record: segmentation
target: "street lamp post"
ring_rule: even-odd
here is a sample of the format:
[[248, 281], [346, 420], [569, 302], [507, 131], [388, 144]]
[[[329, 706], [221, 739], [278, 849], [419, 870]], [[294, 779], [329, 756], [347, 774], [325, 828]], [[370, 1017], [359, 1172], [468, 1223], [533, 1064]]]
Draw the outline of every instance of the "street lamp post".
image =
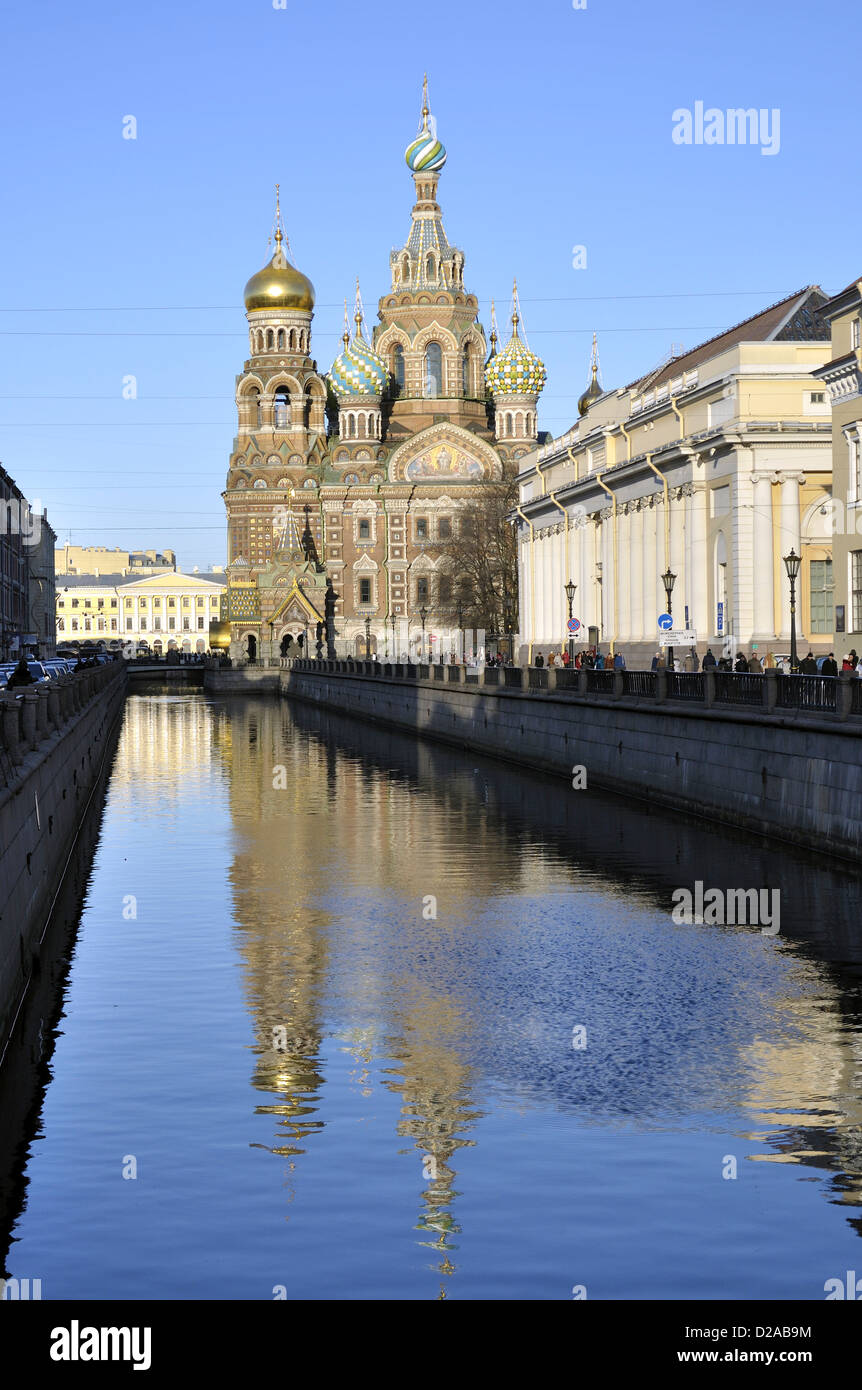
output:
[[790, 660], [792, 673], [799, 673], [799, 667], [797, 647], [795, 587], [801, 564], [801, 559], [792, 548], [790, 553], [783, 558], [790, 585], [790, 614], [791, 626], [790, 637], [791, 647]]
[[[571, 622], [573, 615], [573, 606], [574, 598], [577, 586], [573, 581], [569, 580], [565, 586], [565, 591], [568, 604], [568, 617]], [[574, 653], [574, 637], [570, 626], [568, 632], [568, 641], [569, 669], [574, 669], [575, 656]]]
[[420, 607], [419, 612], [422, 628], [420, 655], [420, 660], [425, 662], [425, 626], [428, 610], [424, 605]]
[[370, 661], [371, 657], [370, 638], [371, 620], [369, 616], [366, 616], [365, 620], [366, 660]]
[[[672, 618], [672, 594], [675, 582], [677, 576], [671, 570], [669, 566], [662, 576], [662, 580], [666, 592], [667, 608], [668, 613]], [[668, 646], [667, 667], [670, 671], [674, 669], [674, 650], [672, 646]]]
[[392, 634], [392, 658], [393, 662], [398, 662], [398, 655], [396, 647], [396, 616], [394, 612], [390, 616], [391, 620]]

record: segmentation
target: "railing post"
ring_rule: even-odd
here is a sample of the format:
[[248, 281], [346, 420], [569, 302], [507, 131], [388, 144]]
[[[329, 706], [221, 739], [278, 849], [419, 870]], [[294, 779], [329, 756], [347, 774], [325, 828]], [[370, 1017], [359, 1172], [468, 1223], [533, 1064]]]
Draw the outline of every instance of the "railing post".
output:
[[581, 695], [586, 696], [588, 692], [587, 670], [584, 668], [578, 670], [578, 694]]
[[35, 691], [26, 690], [21, 700], [22, 708], [21, 718], [22, 722], [22, 742], [28, 749], [35, 749], [38, 741], [37, 732], [37, 712], [38, 696]]
[[664, 703], [667, 697], [667, 667], [658, 666], [656, 670], [656, 703]]
[[557, 690], [557, 685], [558, 669], [555, 665], [548, 668], [547, 673], [547, 688], [549, 692], [553, 692]]
[[19, 707], [20, 702], [12, 693], [3, 695], [2, 714], [2, 726], [3, 744], [13, 764], [23, 761], [24, 753], [21, 737], [21, 713]]
[[48, 719], [51, 726], [55, 729], [60, 728], [61, 718], [61, 690], [59, 685], [52, 685], [48, 691]]
[[618, 699], [622, 697], [624, 693], [624, 674], [622, 670], [614, 668], [613, 673], [613, 694], [614, 698]]
[[521, 683], [521, 690], [529, 690], [530, 686], [529, 681], [531, 667], [525, 666], [520, 669]]
[[765, 711], [771, 713], [775, 711], [778, 701], [778, 670], [771, 668], [764, 670], [763, 697], [763, 707]]
[[836, 691], [836, 715], [839, 720], [846, 720], [851, 712], [853, 681], [858, 679], [853, 672], [840, 671], [838, 677]]
[[37, 697], [36, 706], [36, 738], [39, 743], [48, 736], [49, 729], [48, 712], [49, 690], [44, 686], [40, 686], [35, 692]]
[[704, 704], [705, 708], [711, 708], [715, 700], [715, 672], [714, 668], [705, 668], [703, 672]]

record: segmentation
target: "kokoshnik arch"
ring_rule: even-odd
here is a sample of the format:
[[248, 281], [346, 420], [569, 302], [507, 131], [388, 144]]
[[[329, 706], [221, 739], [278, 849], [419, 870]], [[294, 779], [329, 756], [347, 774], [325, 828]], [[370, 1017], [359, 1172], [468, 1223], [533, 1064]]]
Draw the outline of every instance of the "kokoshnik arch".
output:
[[444, 546], [463, 519], [463, 510], [486, 486], [513, 475], [538, 442], [537, 403], [546, 378], [544, 366], [522, 337], [515, 287], [510, 341], [498, 354], [493, 320], [489, 349], [478, 316], [478, 300], [464, 285], [464, 253], [448, 241], [436, 194], [446, 154], [430, 112], [426, 79], [419, 132], [404, 153], [416, 189], [407, 241], [390, 255], [390, 290], [379, 299], [379, 324], [368, 332], [357, 282], [352, 335], [346, 317], [342, 351], [324, 377], [310, 355], [314, 289], [310, 280], [292, 264], [277, 197], [274, 256], [244, 289], [250, 354], [237, 381], [238, 426], [224, 494], [228, 525], [228, 597], [232, 655], [278, 656], [291, 638], [323, 621], [327, 578], [339, 596], [335, 612], [339, 652], [364, 651], [366, 620], [370, 620], [372, 650], [381, 650], [395, 619], [401, 645], [418, 637], [423, 607], [428, 631], [454, 626], [460, 590]]

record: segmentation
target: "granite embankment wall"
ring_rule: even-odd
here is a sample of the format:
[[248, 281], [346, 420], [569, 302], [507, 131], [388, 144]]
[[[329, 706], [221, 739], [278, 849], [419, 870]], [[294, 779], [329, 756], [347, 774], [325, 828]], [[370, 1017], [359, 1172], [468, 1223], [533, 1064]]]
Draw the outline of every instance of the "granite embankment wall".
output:
[[[529, 688], [530, 682], [548, 679], [549, 672], [490, 672], [471, 683], [463, 670], [416, 668], [426, 679], [378, 674], [369, 663], [350, 671], [344, 662], [323, 664], [285, 663], [281, 673], [282, 695], [483, 752], [566, 778], [571, 786], [574, 766], [584, 767], [588, 786], [594, 785], [858, 861], [862, 860], [862, 716], [858, 691], [846, 682], [801, 686], [785, 683], [808, 678], [742, 677], [735, 686], [722, 678], [678, 679], [673, 688], [679, 698], [670, 700], [665, 674], [628, 673], [624, 693], [622, 674], [607, 673], [607, 693], [586, 690], [585, 673], [564, 673], [570, 688]], [[781, 709], [781, 700], [805, 698], [833, 709]], [[733, 698], [759, 701], [759, 707], [730, 707]], [[511, 680], [511, 687], [483, 684], [489, 674], [494, 681]], [[699, 690], [709, 703], [690, 697]]]
[[65, 868], [92, 800], [102, 793], [116, 743], [127, 684], [126, 662], [117, 662], [63, 677], [60, 683], [0, 694], [0, 1056], [39, 955], [40, 945]]

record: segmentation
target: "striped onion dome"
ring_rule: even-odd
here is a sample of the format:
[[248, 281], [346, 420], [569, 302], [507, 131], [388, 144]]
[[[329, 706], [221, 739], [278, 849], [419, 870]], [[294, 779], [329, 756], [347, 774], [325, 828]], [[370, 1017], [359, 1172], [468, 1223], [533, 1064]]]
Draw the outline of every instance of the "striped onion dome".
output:
[[508, 344], [502, 351], [490, 359], [485, 368], [486, 382], [493, 395], [539, 395], [546, 381], [546, 369], [540, 358], [530, 350], [520, 338], [518, 332], [518, 316], [516, 311], [512, 317], [513, 331]]
[[343, 338], [344, 348], [332, 365], [329, 375], [333, 390], [339, 399], [355, 396], [382, 396], [388, 384], [389, 374], [386, 365], [367, 343], [358, 328], [351, 341], [346, 333]]
[[406, 163], [413, 173], [437, 172], [444, 166], [447, 156], [446, 148], [437, 137], [435, 123], [429, 112], [427, 74], [423, 86], [422, 125], [418, 135], [408, 146], [405, 152]]

